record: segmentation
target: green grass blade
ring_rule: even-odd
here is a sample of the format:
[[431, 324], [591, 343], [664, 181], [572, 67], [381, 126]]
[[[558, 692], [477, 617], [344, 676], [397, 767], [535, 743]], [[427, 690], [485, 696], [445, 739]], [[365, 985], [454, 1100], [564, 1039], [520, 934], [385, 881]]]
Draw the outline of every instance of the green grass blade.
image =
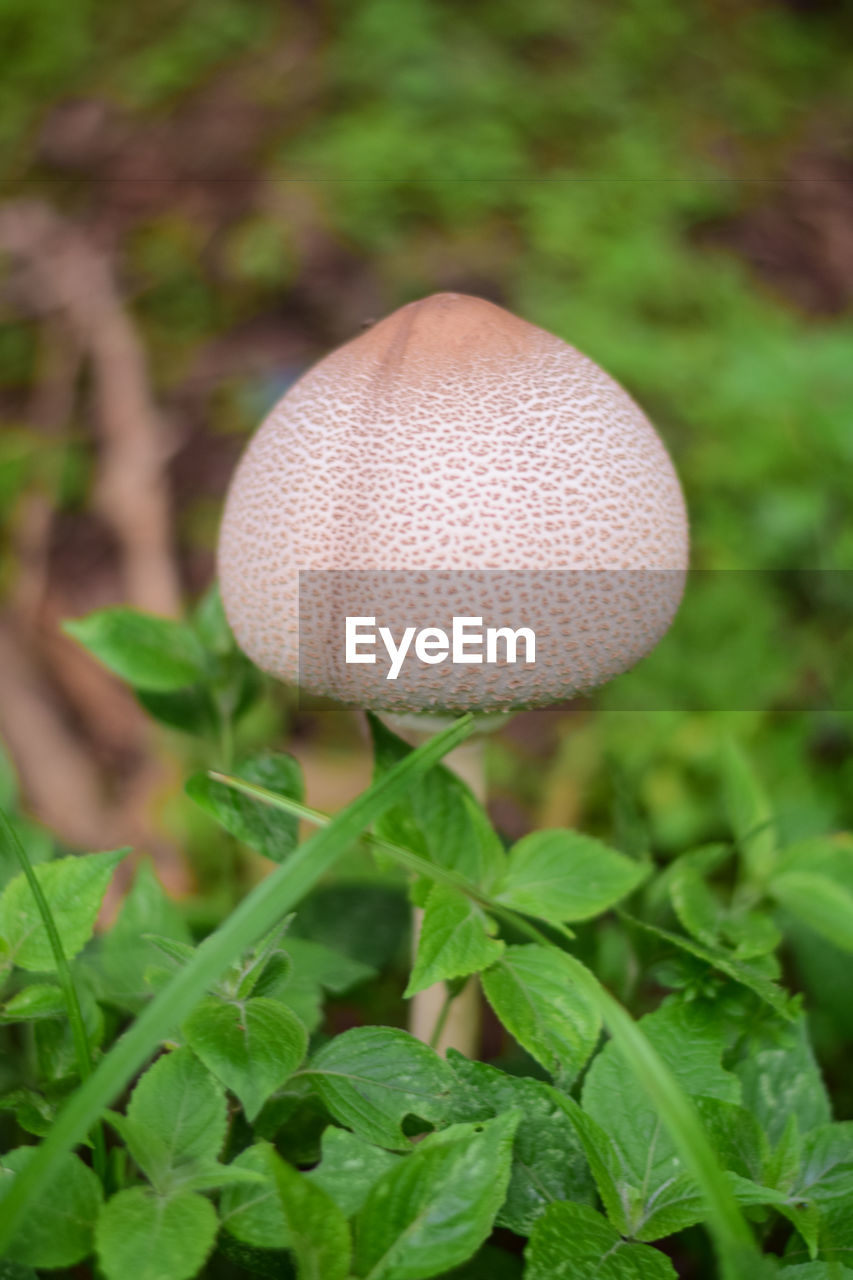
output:
[[63, 1155], [79, 1143], [104, 1111], [130, 1082], [158, 1046], [167, 1028], [183, 1020], [224, 969], [266, 932], [308, 892], [361, 832], [404, 794], [414, 778], [428, 770], [470, 734], [474, 718], [467, 715], [411, 753], [306, 842], [242, 901], [224, 924], [201, 944], [194, 956], [139, 1016], [65, 1105], [50, 1132], [26, 1168], [18, 1174], [3, 1201], [0, 1225], [0, 1257], [6, 1248], [30, 1200], [47, 1184]]

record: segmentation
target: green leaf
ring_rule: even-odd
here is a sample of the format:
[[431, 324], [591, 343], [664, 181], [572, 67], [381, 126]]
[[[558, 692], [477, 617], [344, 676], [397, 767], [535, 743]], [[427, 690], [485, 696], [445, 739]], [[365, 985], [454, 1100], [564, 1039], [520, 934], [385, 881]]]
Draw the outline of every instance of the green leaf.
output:
[[355, 1222], [355, 1274], [374, 1280], [418, 1280], [442, 1273], [466, 1261], [489, 1236], [497, 1213], [505, 1197], [509, 1178], [513, 1136], [518, 1120], [518, 1113], [509, 1113], [480, 1124], [460, 1124], [428, 1137], [404, 1160], [397, 1163], [373, 1186]]
[[360, 1210], [372, 1185], [403, 1157], [389, 1152], [367, 1142], [347, 1130], [329, 1126], [322, 1135], [322, 1161], [305, 1176], [324, 1190], [335, 1202], [348, 1219]]
[[844, 951], [853, 953], [853, 894], [842, 885], [822, 874], [796, 871], [788, 871], [774, 876], [770, 881], [769, 890], [773, 898], [790, 913]]
[[212, 1073], [240, 1099], [249, 1120], [253, 1120], [266, 1100], [295, 1070], [305, 1055], [308, 1037], [302, 1023], [287, 1007], [271, 999], [255, 997], [240, 1003], [211, 998], [202, 1002], [184, 1023], [183, 1030], [189, 1045]]
[[[91, 937], [100, 906], [114, 869], [130, 850], [123, 849], [111, 852], [65, 857], [35, 867], [34, 871], [49, 905], [66, 957], [72, 959]], [[25, 876], [22, 872], [8, 884], [0, 897], [0, 936], [13, 963], [29, 971], [52, 972], [55, 968], [53, 952], [33, 895]]]
[[553, 1204], [536, 1224], [525, 1252], [525, 1280], [676, 1280], [677, 1275], [669, 1259], [663, 1254], [647, 1245], [627, 1243], [600, 1214], [586, 1206], [566, 1202]]
[[773, 1144], [779, 1142], [789, 1115], [796, 1115], [801, 1136], [831, 1121], [831, 1111], [827, 1092], [810, 1044], [805, 1019], [801, 1017], [795, 1024], [775, 1024], [760, 1031], [757, 1027], [746, 1041], [741, 1058], [734, 1063], [732, 1068], [741, 1081], [744, 1105], [756, 1118]]
[[[619, 1047], [611, 1041], [594, 1060], [586, 1076], [582, 1096], [582, 1107], [613, 1143], [620, 1170], [618, 1177], [622, 1202], [626, 1207], [628, 1233], [640, 1240], [655, 1240], [702, 1220], [706, 1208], [693, 1180], [686, 1175], [680, 1156], [649, 1099], [638, 1096], [632, 1071]], [[726, 1039], [721, 1025], [713, 1016], [713, 1006], [670, 998], [656, 1011], [640, 1020], [639, 1026], [687, 1094], [735, 1103], [741, 1101], [738, 1079], [721, 1066]]]
[[[3, 1257], [9, 1260], [34, 1267], [51, 1269], [70, 1266], [81, 1261], [91, 1253], [94, 1225], [101, 1205], [102, 1191], [98, 1177], [75, 1155], [69, 1154], [64, 1159], [51, 1180], [38, 1197], [32, 1201]], [[35, 1152], [35, 1147], [20, 1147], [0, 1157], [0, 1206], [16, 1176], [29, 1163]]]
[[[458, 872], [473, 884], [486, 888], [492, 885], [503, 869], [505, 862], [503, 846], [483, 809], [464, 782], [448, 768], [439, 765], [417, 780], [400, 803], [387, 811], [375, 826], [377, 834], [418, 853], [444, 868]], [[370, 716], [375, 758], [375, 777], [380, 777], [390, 768], [411, 753], [411, 748], [387, 728], [378, 717]]]
[[843, 1266], [838, 1262], [829, 1263], [823, 1262], [811, 1262], [805, 1264], [785, 1267], [779, 1272], [780, 1280], [853, 1280], [853, 1270]]
[[472, 732], [473, 717], [464, 715], [428, 741], [334, 817], [329, 824], [302, 843], [292, 856], [254, 888], [214, 933], [210, 934], [188, 963], [125, 1032], [65, 1104], [52, 1129], [9, 1191], [0, 1223], [0, 1253], [5, 1248], [32, 1199], [52, 1177], [66, 1152], [82, 1139], [104, 1110], [104, 1099], [117, 1096], [156, 1049], [165, 1031], [186, 1018], [202, 995], [236, 959], [274, 927], [297, 902], [311, 891], [356, 839], [382, 812], [404, 793], [421, 771], [427, 770]]
[[578, 986], [571, 962], [559, 951], [534, 944], [508, 947], [503, 957], [483, 975], [483, 990], [498, 1018], [524, 1049], [540, 1062], [563, 1087], [571, 1083], [591, 1055], [600, 1033], [601, 1024], [599, 1015], [590, 1005]]
[[600, 1197], [611, 1224], [622, 1234], [630, 1233], [637, 1196], [626, 1194], [631, 1190], [630, 1173], [622, 1156], [609, 1136], [578, 1104], [574, 1099], [566, 1095], [559, 1095], [559, 1105], [573, 1126], [583, 1148]]
[[279, 1158], [273, 1156], [273, 1172], [290, 1240], [290, 1246], [296, 1258], [298, 1280], [346, 1280], [350, 1273], [352, 1246], [349, 1228], [343, 1213], [327, 1193]]
[[635, 918], [626, 916], [626, 920], [634, 927], [703, 961], [733, 981], [750, 990], [782, 1018], [790, 1020], [796, 1016], [797, 1004], [783, 989], [760, 969], [739, 959], [719, 946], [709, 945], [646, 923]]
[[521, 839], [510, 851], [507, 868], [492, 896], [500, 903], [522, 912], [556, 922], [588, 920], [600, 914], [633, 891], [648, 875], [648, 867], [618, 853], [594, 838], [569, 830], [556, 829], [536, 832]]
[[409, 1145], [400, 1125], [405, 1116], [412, 1114], [432, 1123], [439, 1123], [446, 1117], [450, 1092], [453, 1086], [453, 1074], [448, 1064], [431, 1049], [406, 1032], [398, 1029], [377, 1027], [361, 1027], [344, 1032], [321, 1049], [310, 1061], [305, 1071], [328, 1109], [337, 1121], [378, 1145], [394, 1149], [408, 1149]]
[[223, 1227], [237, 1239], [248, 1245], [268, 1249], [282, 1249], [289, 1246], [290, 1236], [274, 1176], [275, 1151], [270, 1143], [261, 1142], [243, 1150], [228, 1167], [235, 1170], [263, 1175], [261, 1184], [228, 1186], [223, 1190], [220, 1200], [220, 1214]]
[[483, 1121], [509, 1111], [519, 1111], [520, 1117], [514, 1140], [511, 1171], [506, 1199], [498, 1214], [497, 1225], [505, 1226], [520, 1235], [528, 1236], [534, 1223], [552, 1201], [565, 1200], [594, 1203], [594, 1187], [576, 1130], [562, 1106], [562, 1095], [542, 1081], [508, 1074], [491, 1066], [469, 1060], [451, 1048], [446, 1055], [457, 1079], [451, 1102], [450, 1119], [455, 1122]]
[[181, 1280], [188, 1280], [197, 1275], [213, 1246], [217, 1231], [217, 1216], [212, 1204], [202, 1196], [190, 1191], [181, 1191], [169, 1197], [161, 1197], [142, 1186], [120, 1191], [106, 1203], [99, 1218], [96, 1234], [98, 1260], [107, 1280]]
[[65, 999], [59, 987], [42, 984], [33, 984], [20, 990], [5, 1003], [0, 1011], [0, 1023], [13, 1023], [51, 1018], [64, 1017], [66, 1013]]
[[712, 947], [718, 946], [721, 917], [720, 907], [712, 891], [697, 870], [688, 864], [683, 864], [672, 877], [669, 884], [669, 892], [673, 908], [683, 928], [700, 942]]
[[155, 935], [186, 946], [191, 942], [189, 929], [178, 907], [166, 894], [149, 859], [145, 859], [138, 865], [132, 886], [123, 901], [117, 917], [111, 928], [99, 938], [97, 952], [90, 965], [101, 999], [136, 1013], [150, 998], [150, 990], [144, 983], [143, 974], [150, 965], [161, 961], [161, 951], [148, 935]]
[[495, 930], [494, 923], [481, 908], [463, 893], [436, 883], [430, 891], [426, 901], [415, 963], [404, 996], [409, 997], [440, 981], [467, 976], [489, 967], [504, 951], [504, 943], [490, 936]]
[[[192, 775], [186, 785], [186, 792], [231, 834], [243, 843], [277, 862], [282, 862], [295, 848], [298, 835], [298, 818], [249, 795], [235, 790], [203, 773]], [[305, 797], [301, 768], [293, 756], [268, 753], [246, 759], [236, 768], [235, 776], [300, 802]]]
[[20, 1087], [0, 1096], [0, 1110], [13, 1112], [17, 1122], [24, 1131], [35, 1136], [43, 1137], [49, 1132], [56, 1117], [57, 1105], [35, 1090], [25, 1087]]
[[730, 824], [738, 846], [747, 878], [755, 884], [763, 885], [772, 872], [777, 856], [777, 841], [772, 811], [766, 795], [739, 746], [730, 740], [723, 751], [721, 760], [724, 800]]
[[[127, 1119], [140, 1140], [130, 1153], [155, 1183], [184, 1162], [216, 1160], [224, 1140], [226, 1125], [226, 1105], [223, 1092], [208, 1070], [188, 1047], [161, 1056], [143, 1075], [133, 1091], [127, 1110]], [[152, 1148], [155, 1162], [152, 1168]]]
[[282, 949], [292, 962], [293, 972], [301, 980], [309, 980], [336, 995], [341, 995], [354, 986], [376, 976], [377, 970], [371, 966], [320, 943], [299, 937], [288, 935], [281, 944]]
[[136, 688], [158, 692], [174, 691], [203, 680], [207, 673], [207, 661], [204, 649], [194, 631], [185, 623], [140, 612], [129, 608], [119, 607], [100, 610], [80, 619], [66, 621], [61, 625], [64, 632], [80, 643], [113, 672]]
[[796, 1185], [795, 1194], [812, 1200], [820, 1205], [845, 1197], [853, 1197], [853, 1122], [846, 1121], [821, 1126], [811, 1131], [802, 1141], [799, 1176]]

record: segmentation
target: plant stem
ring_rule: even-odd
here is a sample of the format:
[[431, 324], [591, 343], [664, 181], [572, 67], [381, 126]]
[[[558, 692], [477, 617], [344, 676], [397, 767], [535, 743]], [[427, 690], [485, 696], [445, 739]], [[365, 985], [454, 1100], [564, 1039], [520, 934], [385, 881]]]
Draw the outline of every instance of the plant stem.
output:
[[221, 927], [206, 938], [189, 961], [154, 998], [62, 1108], [45, 1140], [36, 1150], [31, 1160], [16, 1176], [3, 1201], [3, 1215], [0, 1221], [0, 1258], [8, 1245], [29, 1203], [56, 1173], [58, 1164], [126, 1086], [160, 1044], [165, 1030], [183, 1021], [207, 989], [235, 959], [265, 934], [316, 884], [361, 832], [402, 796], [416, 777], [427, 771], [473, 730], [472, 716], [465, 716], [401, 761], [333, 819], [326, 828], [314, 834], [247, 895]]
[[[410, 1002], [409, 1025], [411, 1032], [440, 1052], [452, 1047], [471, 1059], [478, 1055], [482, 1018], [482, 1001], [479, 978], [471, 976], [450, 1003], [445, 1000], [445, 983], [438, 983], [415, 994]], [[486, 793], [483, 737], [479, 736], [467, 741], [449, 755], [444, 762], [469, 788], [478, 801], [483, 802]], [[416, 955], [423, 921], [423, 909], [415, 908], [413, 912], [413, 962]]]
[[436, 1049], [441, 1039], [455, 996], [450, 987], [445, 983], [445, 991], [443, 1000], [434, 1026], [429, 1038], [428, 1043], [431, 1048]]
[[[91, 1049], [74, 980], [51, 909], [25, 849], [4, 811], [0, 808], [0, 837], [13, 851], [28, 882], [49, 941], [59, 984], [62, 990], [73, 1041], [78, 1072], [81, 1080], [85, 1081], [91, 1076], [93, 1068]], [[105, 1140], [101, 1123], [97, 1121], [92, 1127], [93, 1166], [101, 1182], [105, 1182], [107, 1167]]]

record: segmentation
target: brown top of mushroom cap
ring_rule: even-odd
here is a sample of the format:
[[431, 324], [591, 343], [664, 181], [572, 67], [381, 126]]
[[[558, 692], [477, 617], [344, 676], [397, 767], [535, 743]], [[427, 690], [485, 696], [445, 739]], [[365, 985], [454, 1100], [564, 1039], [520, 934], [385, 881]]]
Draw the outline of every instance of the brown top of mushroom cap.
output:
[[[443, 293], [406, 305], [321, 361], [288, 391], [251, 441], [230, 487], [220, 542], [219, 562], [225, 608], [240, 643], [259, 665], [287, 679], [295, 677], [296, 573], [306, 569], [628, 570], [641, 569], [683, 570], [687, 560], [687, 523], [680, 487], [664, 447], [638, 406], [602, 369], [564, 341], [484, 300]], [[662, 632], [659, 616], [640, 648], [650, 648]], [[681, 592], [680, 579], [667, 613], [674, 613]], [[444, 668], [431, 668], [439, 686]]]

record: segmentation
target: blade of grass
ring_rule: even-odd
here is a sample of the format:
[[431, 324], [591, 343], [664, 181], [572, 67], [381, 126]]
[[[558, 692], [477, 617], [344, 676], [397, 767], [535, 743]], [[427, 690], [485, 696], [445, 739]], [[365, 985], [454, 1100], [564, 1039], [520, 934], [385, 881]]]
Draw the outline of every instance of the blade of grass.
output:
[[[521, 914], [492, 901], [475, 886], [456, 873], [437, 866], [413, 851], [368, 833], [362, 836], [364, 843], [396, 859], [401, 865], [465, 892], [484, 909], [513, 925], [539, 944], [554, 947], [574, 963], [580, 988], [599, 1011], [610, 1036], [621, 1050], [636, 1079], [652, 1101], [660, 1117], [705, 1196], [709, 1217], [708, 1227], [718, 1252], [724, 1280], [756, 1279], [756, 1266], [762, 1263], [754, 1238], [735, 1200], [692, 1103], [631, 1015], [605, 990], [593, 973]], [[210, 773], [211, 777], [235, 790], [323, 827], [331, 821], [328, 815], [266, 788], [221, 773]]]
[[[93, 1070], [91, 1049], [73, 976], [50, 906], [24, 847], [4, 811], [0, 808], [0, 847], [5, 844], [12, 852], [20, 865], [31, 891], [48, 938], [60, 987], [62, 991], [72, 1037], [78, 1071], [81, 1081], [88, 1080]], [[93, 1166], [103, 1185], [106, 1175], [106, 1147], [101, 1125], [97, 1122], [92, 1126]]]
[[243, 900], [225, 922], [199, 946], [195, 954], [125, 1032], [62, 1109], [44, 1142], [39, 1146], [30, 1162], [16, 1177], [2, 1203], [3, 1213], [0, 1222], [0, 1257], [7, 1246], [30, 1200], [48, 1183], [62, 1157], [76, 1145], [157, 1048], [167, 1028], [182, 1021], [224, 969], [277, 923], [317, 882], [367, 826], [398, 800], [416, 777], [428, 770], [469, 735], [474, 723], [471, 715], [463, 717], [408, 755], [298, 849]]

